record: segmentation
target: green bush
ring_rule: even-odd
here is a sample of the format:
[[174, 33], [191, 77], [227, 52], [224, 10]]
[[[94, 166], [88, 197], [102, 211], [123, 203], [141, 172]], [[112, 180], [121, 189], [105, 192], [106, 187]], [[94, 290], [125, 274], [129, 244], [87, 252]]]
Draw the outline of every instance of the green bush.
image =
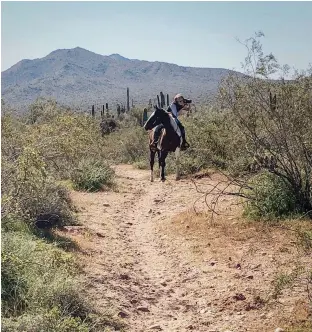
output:
[[90, 313], [86, 318], [82, 319], [81, 317], [65, 316], [60, 308], [55, 307], [48, 311], [43, 311], [32, 314], [25, 314], [13, 319], [9, 318], [2, 318], [2, 331], [5, 332], [102, 332], [123, 331], [124, 324], [108, 316], [99, 315]]
[[93, 309], [81, 298], [77, 277], [79, 269], [72, 255], [61, 250], [50, 244], [38, 239], [33, 235], [27, 232], [15, 231], [3, 231], [2, 236], [1, 261], [2, 276], [1, 293], [2, 325], [0, 330], [9, 332], [13, 331], [40, 332], [44, 331], [59, 332], [71, 332], [104, 331], [108, 325], [119, 329], [122, 325], [109, 316], [99, 317]]
[[[221, 85], [219, 98], [220, 106], [229, 111], [229, 129], [233, 129], [239, 136], [234, 135], [232, 139], [238, 142], [238, 137], [242, 143], [234, 151], [239, 156], [243, 156], [236, 165], [236, 171], [244, 170], [268, 170], [282, 181], [287, 181], [287, 187], [291, 185], [291, 195], [295, 195], [296, 209], [300, 213], [312, 216], [312, 161], [311, 157], [312, 149], [312, 73], [311, 68], [305, 71], [294, 73], [290, 79], [287, 67], [279, 65], [272, 54], [264, 55], [260, 39], [264, 34], [260, 32], [253, 37], [246, 40], [244, 44], [248, 53], [245, 59], [245, 72], [249, 75], [248, 80], [244, 77], [233, 73], [227, 77]], [[290, 208], [284, 206], [280, 208], [282, 213]], [[280, 80], [270, 79], [274, 73], [274, 77], [281, 76]], [[262, 205], [268, 205], [267, 201]], [[277, 208], [271, 208], [277, 211]]]
[[247, 194], [250, 199], [246, 205], [245, 214], [250, 217], [255, 218], [266, 218], [270, 219], [274, 218], [283, 217], [296, 213], [296, 201], [291, 186], [275, 175], [267, 172], [263, 172], [255, 176], [250, 180], [249, 184], [252, 189]]
[[104, 153], [107, 159], [115, 163], [131, 163], [144, 162], [145, 160], [149, 161], [149, 152], [148, 133], [141, 127], [135, 124], [130, 127], [124, 127], [117, 133], [113, 133], [107, 136], [104, 141], [103, 146]]
[[233, 131], [229, 122], [227, 112], [214, 109], [203, 109], [200, 114], [196, 113], [187, 118], [184, 118], [182, 121], [186, 129], [186, 134], [190, 143], [191, 147], [182, 154], [181, 162], [189, 165], [191, 167], [185, 169], [186, 174], [195, 172], [210, 167], [222, 169], [228, 168], [236, 158], [236, 149], [235, 144], [240, 145], [239, 136], [233, 137]]
[[74, 169], [71, 175], [71, 181], [72, 179], [74, 189], [78, 190], [89, 191], [97, 191], [105, 189], [110, 188], [114, 185], [114, 172], [109, 165], [96, 161], [87, 159], [81, 161], [76, 169]]
[[9, 113], [2, 117], [2, 155], [11, 162], [15, 162], [26, 147], [37, 151], [46, 166], [46, 170], [52, 176], [57, 179], [68, 179], [70, 173], [72, 168], [77, 166], [79, 162], [82, 158], [95, 158], [99, 160], [106, 161], [106, 156], [103, 150], [103, 139], [101, 136], [100, 124], [99, 120], [84, 114], [76, 113], [72, 111], [59, 108], [55, 103], [49, 102], [44, 103], [42, 102], [30, 106], [36, 109], [36, 121], [28, 120], [33, 118], [32, 113], [24, 115], [24, 118], [19, 118]]
[[17, 159], [15, 163], [5, 162], [6, 170], [2, 175], [4, 180], [4, 185], [2, 188], [3, 218], [12, 214], [32, 225], [35, 224], [47, 227], [51, 226], [69, 224], [73, 223], [75, 220], [73, 213], [73, 207], [67, 189], [57, 184], [52, 178], [47, 175], [46, 166], [43, 159], [35, 149], [26, 146]]
[[63, 252], [55, 247], [47, 244], [41, 240], [37, 240], [32, 234], [17, 232], [4, 232], [2, 235], [2, 248], [1, 252], [2, 270], [2, 312], [5, 317], [12, 316], [18, 316], [26, 310], [33, 312], [43, 308], [51, 308], [54, 306], [64, 305], [64, 308], [73, 306], [75, 302], [75, 283], [73, 276], [77, 271], [77, 267], [70, 254]]
[[2, 319], [2, 331], [11, 332], [74, 332], [89, 332], [91, 328], [78, 317], [67, 317], [62, 315], [59, 308], [55, 307], [48, 312], [45, 312], [32, 315], [23, 315], [14, 320], [6, 318]]

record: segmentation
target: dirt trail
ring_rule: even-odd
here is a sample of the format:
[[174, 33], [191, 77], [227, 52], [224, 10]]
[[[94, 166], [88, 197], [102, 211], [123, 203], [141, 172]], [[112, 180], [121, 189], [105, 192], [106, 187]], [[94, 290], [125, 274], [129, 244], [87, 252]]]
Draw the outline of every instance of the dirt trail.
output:
[[[84, 232], [71, 230], [71, 235], [82, 249], [81, 259], [85, 273], [86, 290], [89, 297], [94, 300], [96, 308], [104, 311], [108, 308], [119, 308], [118, 315], [123, 318], [128, 326], [126, 330], [134, 332], [160, 330], [165, 331], [233, 331], [274, 331], [279, 325], [278, 316], [284, 315], [289, 316], [293, 314], [294, 306], [290, 307], [282, 303], [269, 308], [263, 306], [262, 297], [268, 293], [275, 266], [287, 265], [296, 253], [290, 248], [280, 252], [278, 257], [274, 254], [276, 247], [270, 233], [260, 245], [258, 237], [252, 237], [250, 230], [235, 230], [236, 218], [228, 216], [224, 218], [230, 227], [213, 228], [208, 225], [192, 225], [190, 217], [195, 199], [203, 195], [198, 193], [190, 180], [175, 181], [169, 176], [167, 182], [149, 182], [149, 171], [135, 169], [128, 165], [119, 165], [116, 169], [119, 192], [82, 193], [76, 192], [72, 193], [73, 201], [80, 211], [79, 217], [84, 226]], [[236, 214], [230, 208], [231, 199], [224, 199], [221, 203], [228, 213]], [[218, 179], [202, 179], [198, 181], [203, 187], [208, 180], [212, 183]], [[264, 272], [263, 265], [272, 266], [271, 271]], [[205, 207], [201, 198], [197, 205], [198, 209]], [[299, 289], [297, 298], [301, 300], [303, 290]], [[234, 240], [232, 232], [236, 234]]]

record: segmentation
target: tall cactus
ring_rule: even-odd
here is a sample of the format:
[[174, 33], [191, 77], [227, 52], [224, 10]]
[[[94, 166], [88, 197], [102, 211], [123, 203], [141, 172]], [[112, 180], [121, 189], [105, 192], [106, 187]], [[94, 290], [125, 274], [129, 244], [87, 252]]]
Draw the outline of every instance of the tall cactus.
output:
[[130, 110], [130, 106], [129, 93], [129, 89], [127, 86], [127, 112], [131, 111]]
[[164, 92], [160, 92], [160, 106], [161, 108], [165, 106], [165, 97], [163, 93]]
[[169, 108], [169, 94], [167, 94], [167, 105]]
[[157, 97], [158, 107], [162, 107], [160, 106], [161, 104], [160, 103], [160, 99], [158, 94]]
[[93, 104], [92, 107], [91, 113], [92, 117], [95, 117], [95, 107]]

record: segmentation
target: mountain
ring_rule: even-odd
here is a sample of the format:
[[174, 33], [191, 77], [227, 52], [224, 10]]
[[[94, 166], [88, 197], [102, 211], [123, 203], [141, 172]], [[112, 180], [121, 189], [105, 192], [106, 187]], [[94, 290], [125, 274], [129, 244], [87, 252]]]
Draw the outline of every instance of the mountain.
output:
[[106, 103], [113, 105], [119, 103], [126, 104], [126, 90], [129, 86], [131, 103], [132, 98], [135, 104], [148, 105], [149, 98], [153, 100], [161, 91], [172, 98], [174, 94], [181, 92], [195, 102], [205, 102], [213, 97], [218, 87], [220, 80], [232, 71], [225, 69], [184, 67], [163, 62], [152, 62], [126, 58], [118, 54], [113, 54], [106, 57], [78, 47], [71, 49], [61, 49], [53, 51], [45, 57], [32, 60], [23, 60], [2, 72], [2, 82], [1, 91], [4, 102], [18, 109], [24, 109], [38, 97], [52, 97], [62, 104], [84, 108], [90, 108], [92, 104], [99, 105]]

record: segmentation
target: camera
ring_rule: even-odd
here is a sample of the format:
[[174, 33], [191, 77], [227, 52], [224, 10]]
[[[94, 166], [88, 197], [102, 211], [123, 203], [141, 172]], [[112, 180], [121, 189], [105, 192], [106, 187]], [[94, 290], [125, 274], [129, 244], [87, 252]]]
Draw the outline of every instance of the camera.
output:
[[184, 103], [188, 104], [192, 103], [192, 100], [188, 99], [184, 99]]

